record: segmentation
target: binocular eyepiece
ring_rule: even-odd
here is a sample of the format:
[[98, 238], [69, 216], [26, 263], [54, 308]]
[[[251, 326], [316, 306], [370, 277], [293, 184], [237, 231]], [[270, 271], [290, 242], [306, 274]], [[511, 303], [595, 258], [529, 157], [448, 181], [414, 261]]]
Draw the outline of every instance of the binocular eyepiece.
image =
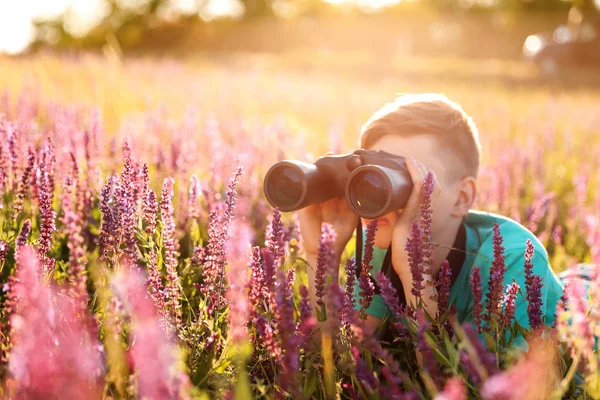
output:
[[293, 211], [337, 197], [345, 197], [351, 209], [361, 218], [372, 219], [378, 218], [398, 209], [404, 208], [413, 187], [412, 180], [405, 164], [404, 157], [394, 155], [387, 152], [361, 149], [345, 155], [332, 155], [321, 157], [314, 163], [288, 160], [276, 163], [268, 171], [264, 180], [264, 192], [269, 203], [282, 211]]

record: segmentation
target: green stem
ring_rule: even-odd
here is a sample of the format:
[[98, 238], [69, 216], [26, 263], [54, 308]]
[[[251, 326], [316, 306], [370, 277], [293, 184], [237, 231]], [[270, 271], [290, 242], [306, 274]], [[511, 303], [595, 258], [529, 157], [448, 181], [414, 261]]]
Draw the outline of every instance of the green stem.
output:
[[563, 397], [564, 393], [566, 392], [571, 381], [577, 369], [580, 360], [582, 355], [582, 351], [580, 349], [575, 356], [571, 365], [566, 375], [563, 379], [560, 384], [558, 393], [555, 392], [553, 398], [559, 399]]

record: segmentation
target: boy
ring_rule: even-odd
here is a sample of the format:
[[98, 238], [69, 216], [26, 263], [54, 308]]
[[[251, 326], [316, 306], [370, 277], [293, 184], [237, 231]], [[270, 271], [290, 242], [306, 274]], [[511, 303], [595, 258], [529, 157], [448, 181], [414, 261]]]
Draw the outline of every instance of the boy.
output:
[[[504, 285], [510, 284], [514, 279], [525, 293], [524, 255], [528, 238], [533, 244], [536, 251], [532, 259], [533, 272], [543, 279], [542, 295], [544, 322], [549, 325], [553, 324], [556, 305], [562, 293], [562, 285], [548, 263], [547, 253], [535, 235], [513, 220], [498, 215], [470, 210], [478, 194], [477, 179], [480, 156], [480, 146], [476, 126], [459, 105], [438, 94], [402, 95], [378, 111], [364, 124], [360, 136], [360, 148], [379, 150], [406, 157], [406, 165], [413, 181], [414, 187], [405, 208], [379, 218], [372, 264], [374, 275], [380, 268], [387, 249], [391, 243], [393, 269], [401, 282], [406, 301], [414, 304], [415, 296], [411, 294], [412, 278], [405, 246], [412, 223], [418, 219], [421, 188], [429, 171], [433, 174], [435, 182], [432, 198], [433, 219], [432, 224], [432, 240], [434, 244], [432, 276], [424, 276], [425, 281], [435, 279], [444, 260], [448, 260], [452, 271], [452, 283], [449, 303], [456, 305], [458, 322], [472, 321], [473, 295], [469, 281], [473, 267], [478, 266], [481, 271], [483, 295], [485, 299], [493, 256], [493, 225], [499, 224], [503, 242], [506, 270]], [[338, 260], [357, 226], [358, 218], [347, 206], [345, 198], [338, 198], [302, 209], [299, 214], [302, 237], [309, 265], [315, 267], [322, 221], [331, 223], [336, 232], [335, 252]], [[367, 311], [368, 316], [363, 330], [364, 334], [372, 334], [389, 311], [382, 298], [377, 294]], [[527, 300], [520, 293], [516, 300], [515, 320], [528, 329]], [[430, 300], [435, 288], [426, 284], [422, 295], [425, 307], [432, 316], [437, 313], [437, 302]], [[314, 268], [308, 268], [310, 297], [316, 302], [314, 286]], [[369, 220], [362, 220], [363, 224], [368, 224]]]

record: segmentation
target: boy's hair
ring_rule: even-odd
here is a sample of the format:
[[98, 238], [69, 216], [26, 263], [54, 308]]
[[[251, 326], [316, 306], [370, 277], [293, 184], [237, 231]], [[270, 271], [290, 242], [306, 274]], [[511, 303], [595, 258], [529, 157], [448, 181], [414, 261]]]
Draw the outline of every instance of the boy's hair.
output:
[[[392, 103], [388, 103], [374, 114], [362, 127], [359, 142], [360, 148], [367, 149], [383, 136], [390, 135], [412, 136], [417, 135], [431, 135], [437, 138], [441, 148], [440, 154], [451, 154], [453, 163], [458, 162], [461, 168], [452, 168], [452, 172], [449, 174], [451, 179], [461, 179], [467, 176], [477, 177], [479, 165], [481, 147], [479, 141], [477, 129], [471, 117], [464, 112], [461, 106], [440, 94], [425, 93], [427, 94], [404, 94], [397, 98]], [[444, 149], [451, 149], [451, 152], [445, 152]]]

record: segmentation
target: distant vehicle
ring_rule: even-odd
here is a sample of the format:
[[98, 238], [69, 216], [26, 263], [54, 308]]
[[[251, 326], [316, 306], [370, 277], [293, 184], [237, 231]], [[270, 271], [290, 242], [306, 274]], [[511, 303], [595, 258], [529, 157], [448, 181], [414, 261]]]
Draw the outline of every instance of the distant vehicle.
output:
[[540, 67], [543, 74], [550, 75], [555, 74], [565, 67], [570, 66], [600, 67], [600, 25], [588, 23], [580, 26], [575, 29], [562, 25], [557, 28], [552, 32], [540, 33], [534, 35], [528, 36], [523, 45], [523, 54], [526, 59], [533, 62]]

